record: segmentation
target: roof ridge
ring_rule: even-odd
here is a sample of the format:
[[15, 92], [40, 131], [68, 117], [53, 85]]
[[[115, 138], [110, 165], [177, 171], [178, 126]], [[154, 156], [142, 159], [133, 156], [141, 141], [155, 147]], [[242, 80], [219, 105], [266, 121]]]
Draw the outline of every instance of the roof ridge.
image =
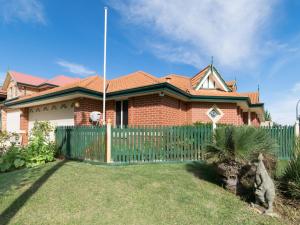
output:
[[164, 76], [160, 78], [164, 78], [168, 76], [175, 76], [188, 79], [192, 79], [190, 77], [183, 75], [181, 75], [172, 73], [170, 74], [169, 74], [165, 76]]
[[201, 70], [192, 77], [191, 76], [191, 80], [204, 71], [212, 64], [207, 65], [204, 69]]
[[158, 81], [159, 78], [154, 76], [154, 75], [151, 74], [141, 70], [140, 70], [136, 72], [139, 72], [145, 75], [150, 78], [154, 81], [158, 83], [159, 83], [159, 79]]

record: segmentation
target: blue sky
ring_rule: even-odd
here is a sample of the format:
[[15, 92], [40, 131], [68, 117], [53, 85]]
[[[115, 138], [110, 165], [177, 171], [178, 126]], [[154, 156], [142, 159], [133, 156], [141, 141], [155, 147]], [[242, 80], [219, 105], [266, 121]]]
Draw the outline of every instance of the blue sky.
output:
[[40, 76], [48, 78], [60, 74], [83, 77], [102, 73], [103, 51], [103, 8], [106, 4], [109, 8], [108, 29], [108, 64], [107, 73], [109, 79], [138, 70], [143, 70], [157, 76], [173, 73], [192, 76], [209, 63], [213, 54], [216, 67], [226, 80], [237, 79], [239, 91], [243, 92], [256, 90], [260, 86], [261, 98], [275, 121], [286, 124], [292, 124], [295, 120], [295, 105], [300, 96], [300, 13], [300, 2], [296, 0], [285, 1], [281, 0], [202, 0], [200, 5], [198, 0], [183, 1], [179, 0], [128, 0], [122, 1], [110, 0], [106, 1], [96, 0], [0, 0], [0, 74], [2, 79], [8, 69]]

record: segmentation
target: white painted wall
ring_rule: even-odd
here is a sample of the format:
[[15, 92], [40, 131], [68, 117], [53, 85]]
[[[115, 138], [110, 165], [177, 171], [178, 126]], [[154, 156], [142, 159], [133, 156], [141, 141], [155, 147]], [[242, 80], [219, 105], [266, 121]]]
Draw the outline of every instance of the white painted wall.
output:
[[[50, 121], [50, 122], [54, 127], [59, 126], [73, 126], [74, 124], [74, 107], [72, 103], [73, 102], [64, 102], [62, 103], [53, 104], [46, 106], [34, 107], [29, 109], [29, 126], [28, 128], [29, 134], [34, 125], [35, 121]], [[54, 137], [53, 134], [50, 136]]]
[[14, 132], [19, 133], [20, 131], [20, 117], [21, 111], [19, 110], [14, 110], [16, 111], [11, 111], [7, 112], [7, 131], [10, 132]]

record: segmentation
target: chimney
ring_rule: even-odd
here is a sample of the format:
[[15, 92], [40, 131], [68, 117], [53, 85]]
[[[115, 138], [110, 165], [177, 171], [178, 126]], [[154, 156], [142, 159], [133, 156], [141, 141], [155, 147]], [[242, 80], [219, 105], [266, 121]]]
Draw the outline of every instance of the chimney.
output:
[[167, 83], [170, 83], [171, 79], [171, 77], [167, 77], [165, 78]]

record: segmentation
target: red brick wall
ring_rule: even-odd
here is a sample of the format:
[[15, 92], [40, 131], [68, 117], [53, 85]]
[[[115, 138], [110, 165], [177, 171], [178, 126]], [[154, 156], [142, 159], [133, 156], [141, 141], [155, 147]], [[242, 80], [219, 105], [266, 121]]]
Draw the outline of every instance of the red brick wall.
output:
[[[102, 112], [103, 110], [102, 101], [93, 99], [84, 98], [80, 98], [75, 101], [76, 103], [74, 109], [74, 124], [77, 125], [85, 126], [87, 125], [91, 125], [90, 118], [90, 113], [94, 111], [98, 111]], [[106, 106], [106, 120], [111, 119], [113, 123], [115, 116], [114, 101], [107, 101]]]
[[22, 110], [21, 108], [20, 123], [20, 130], [25, 133], [22, 133], [22, 145], [26, 145], [28, 142], [28, 130], [29, 112], [28, 108], [23, 108]]
[[160, 125], [163, 123], [162, 108], [162, 98], [164, 97], [161, 97], [157, 94], [152, 94], [154, 95], [141, 96], [130, 98], [128, 100], [128, 121], [129, 125]]
[[187, 113], [187, 103], [186, 103], [182, 101], [168, 96], [164, 96], [162, 99], [162, 125], [184, 125], [188, 124]]
[[241, 124], [240, 115], [238, 114], [237, 105], [234, 103], [217, 103], [197, 102], [193, 102], [191, 106], [191, 109], [192, 123], [194, 123], [198, 121], [205, 122], [212, 122], [210, 118], [208, 117], [207, 112], [207, 111], [215, 105], [222, 111], [224, 115], [223, 116], [218, 122], [218, 123], [225, 124], [230, 124], [239, 125]]
[[180, 125], [187, 124], [187, 104], [181, 101], [171, 97], [167, 96], [166, 95], [162, 97], [157, 94], [142, 96], [130, 98], [128, 99], [129, 105], [129, 110], [128, 108], [129, 116], [128, 121], [129, 125]]
[[[210, 118], [206, 114], [209, 109], [215, 105], [224, 113], [223, 117], [218, 122], [218, 123], [239, 125], [248, 124], [247, 112], [243, 112], [241, 108], [234, 103], [217, 103], [197, 102], [187, 103], [166, 95], [162, 97], [156, 94], [142, 96], [134, 97], [128, 99], [128, 121], [129, 125], [178, 125], [191, 124], [198, 121], [205, 122], [211, 122]], [[74, 115], [75, 125], [91, 125], [89, 120], [90, 112], [94, 111], [98, 111], [102, 112], [102, 101], [90, 99], [82, 98], [77, 100], [79, 107], [74, 107]], [[106, 108], [106, 120], [111, 119], [113, 125], [115, 125], [116, 116], [115, 109], [115, 101], [108, 101]], [[259, 121], [256, 115], [254, 113], [253, 121], [253, 125], [259, 126]]]

